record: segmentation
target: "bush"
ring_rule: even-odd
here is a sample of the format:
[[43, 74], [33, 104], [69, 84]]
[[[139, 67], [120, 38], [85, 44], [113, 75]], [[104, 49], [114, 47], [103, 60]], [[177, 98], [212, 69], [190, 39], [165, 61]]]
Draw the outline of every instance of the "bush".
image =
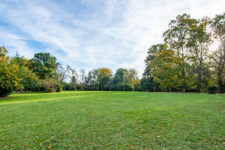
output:
[[134, 89], [133, 85], [126, 83], [125, 84], [122, 82], [120, 82], [116, 84], [112, 84], [109, 88], [109, 90], [114, 91], [133, 91]]
[[70, 83], [66, 83], [65, 82], [64, 87], [63, 89], [67, 91], [75, 91], [76, 89], [76, 87], [77, 89], [79, 85], [77, 83], [74, 88], [74, 85], [73, 87]]
[[[58, 87], [58, 86], [57, 82], [53, 79], [50, 79], [46, 80], [40, 80], [39, 83], [40, 91], [47, 92], [56, 92]], [[60, 90], [59, 88], [58, 90]]]
[[209, 85], [208, 88], [208, 94], [216, 94], [217, 90], [217, 86], [215, 85]]
[[4, 97], [9, 95], [12, 91], [12, 89], [4, 89], [0, 87], [0, 97]]
[[111, 86], [110, 84], [109, 90], [112, 91], [116, 91], [117, 89], [117, 85], [116, 84], [112, 84]]
[[130, 84], [125, 84], [125, 91], [133, 91], [134, 90], [134, 86]]

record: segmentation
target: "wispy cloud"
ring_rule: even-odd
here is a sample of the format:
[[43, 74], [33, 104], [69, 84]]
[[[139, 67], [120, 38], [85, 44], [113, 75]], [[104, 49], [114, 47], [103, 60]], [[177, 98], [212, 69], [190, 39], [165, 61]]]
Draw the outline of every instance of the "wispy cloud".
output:
[[205, 16], [213, 17], [216, 14], [224, 12], [225, 1], [221, 0], [175, 0], [171, 1], [165, 0], [106, 0], [59, 1], [10, 1], [4, 0], [0, 2], [0, 44], [6, 46], [12, 55], [17, 51], [22, 55], [29, 58], [36, 52], [41, 51], [50, 52], [57, 57], [62, 64], [68, 64], [78, 69], [84, 68], [91, 69], [98, 67], [108, 67], [114, 69], [121, 67], [134, 68], [138, 70], [139, 76], [144, 71], [144, 61], [148, 47], [153, 44], [162, 43], [162, 34], [167, 28], [169, 21], [178, 15], [186, 12], [197, 18]]

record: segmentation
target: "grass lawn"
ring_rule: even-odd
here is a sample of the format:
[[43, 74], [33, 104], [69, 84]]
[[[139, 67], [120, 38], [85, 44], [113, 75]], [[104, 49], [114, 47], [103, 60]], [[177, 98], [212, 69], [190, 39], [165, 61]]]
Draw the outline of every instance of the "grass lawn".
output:
[[159, 93], [135, 92], [63, 92], [61, 93], [51, 93], [47, 94], [43, 93], [13, 94], [6, 98], [0, 98], [0, 149], [96, 149], [189, 149], [224, 149], [225, 145], [225, 95], [219, 94], [214, 95], [200, 94], [181, 94]]

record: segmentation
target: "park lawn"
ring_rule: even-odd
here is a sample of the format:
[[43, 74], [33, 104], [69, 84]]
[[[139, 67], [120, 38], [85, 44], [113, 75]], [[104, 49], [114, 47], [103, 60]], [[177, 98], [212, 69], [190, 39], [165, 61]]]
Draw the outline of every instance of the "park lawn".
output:
[[202, 94], [157, 93], [139, 92], [84, 92], [39, 93], [13, 94], [6, 98], [0, 98], [0, 149], [97, 149], [190, 149], [224, 149], [225, 145], [225, 94], [219, 94], [214, 95]]

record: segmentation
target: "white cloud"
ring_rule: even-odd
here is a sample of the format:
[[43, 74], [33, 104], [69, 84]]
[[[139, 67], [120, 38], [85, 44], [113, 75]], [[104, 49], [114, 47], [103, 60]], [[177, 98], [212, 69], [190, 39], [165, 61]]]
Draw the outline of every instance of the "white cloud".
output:
[[25, 43], [23, 38], [15, 34], [5, 31], [1, 31], [0, 38], [1, 39], [3, 39], [0, 44], [3, 44], [0, 46], [5, 46], [7, 49], [7, 47], [11, 47], [11, 51], [9, 51], [9, 55], [13, 56], [17, 53], [21, 56], [23, 56], [30, 59], [30, 57], [31, 59], [34, 53], [30, 47]]
[[[108, 67], [114, 70], [120, 67], [136, 68], [141, 76], [144, 69], [144, 60], [146, 56], [146, 52], [150, 45], [162, 42], [162, 33], [167, 29], [169, 21], [178, 15], [186, 12], [197, 18], [207, 16], [213, 17], [216, 14], [224, 12], [225, 1], [221, 0], [191, 0], [175, 0], [171, 1], [165, 0], [106, 0], [82, 0], [80, 5], [84, 4], [87, 8], [78, 7], [78, 3], [72, 2], [67, 6], [49, 1], [29, 1], [17, 2], [12, 4], [0, 2], [0, 19], [14, 26], [19, 30], [25, 34], [23, 35], [16, 33], [11, 29], [4, 33], [8, 35], [0, 37], [8, 47], [13, 47], [23, 55], [29, 57], [34, 54], [29, 45], [24, 40], [34, 40], [47, 45], [46, 51], [50, 52], [58, 58], [62, 63], [72, 65], [78, 70], [82, 68], [92, 69], [98, 67]], [[0, 28], [1, 35], [4, 30]], [[90, 9], [85, 11], [82, 9]]]

